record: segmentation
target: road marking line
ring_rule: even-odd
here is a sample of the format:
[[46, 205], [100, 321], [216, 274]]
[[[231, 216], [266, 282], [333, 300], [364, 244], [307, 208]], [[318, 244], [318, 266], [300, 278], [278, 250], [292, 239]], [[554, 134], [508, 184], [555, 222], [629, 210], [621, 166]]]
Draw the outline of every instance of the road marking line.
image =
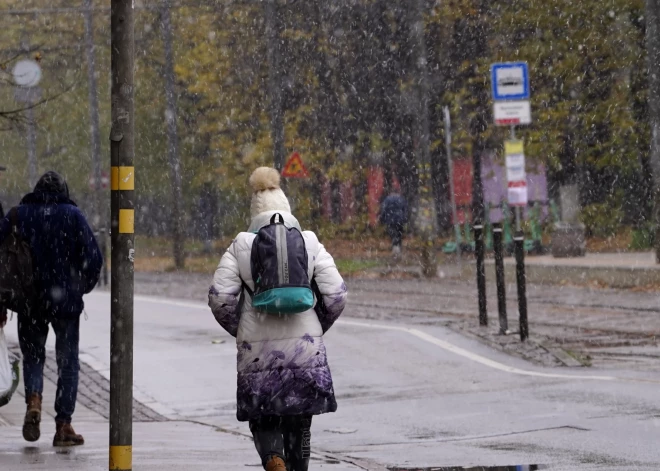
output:
[[437, 338], [429, 334], [414, 328], [409, 328], [396, 326], [392, 326], [340, 319], [337, 323], [352, 326], [404, 332], [419, 338], [429, 343], [433, 344], [450, 352], [485, 366], [512, 374], [559, 379], [578, 379], [602, 381], [615, 381], [636, 382], [660, 384], [658, 380], [630, 378], [622, 378], [613, 376], [546, 373], [522, 369], [506, 365], [477, 354], [446, 341]]
[[[558, 379], [587, 380], [615, 382], [615, 381], [660, 384], [660, 380], [616, 377], [617, 376], [546, 373], [512, 367], [475, 353], [433, 336], [418, 329], [412, 328], [341, 319], [335, 324], [403, 332], [421, 339], [452, 353], [488, 367], [511, 374], [527, 376]], [[206, 305], [183, 301], [162, 299], [145, 296], [134, 296], [136, 301], [155, 303], [195, 309], [209, 309]]]

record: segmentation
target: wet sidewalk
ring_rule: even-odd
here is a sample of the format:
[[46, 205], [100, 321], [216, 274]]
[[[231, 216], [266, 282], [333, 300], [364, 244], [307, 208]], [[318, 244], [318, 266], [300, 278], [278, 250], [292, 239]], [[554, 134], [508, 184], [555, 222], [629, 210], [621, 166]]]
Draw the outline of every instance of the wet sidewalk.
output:
[[[108, 411], [107, 399], [101, 390], [105, 389], [104, 384], [97, 384], [97, 389], [90, 387], [89, 382], [98, 380], [84, 363], [81, 370], [81, 386], [73, 424], [77, 432], [85, 436], [86, 444], [80, 447], [56, 448], [51, 446], [54, 433], [54, 411], [55, 383], [45, 374], [43, 411], [40, 441], [33, 443], [23, 441], [21, 428], [25, 408], [22, 382], [10, 403], [0, 409], [0, 470], [5, 471], [87, 471], [108, 469], [109, 424], [106, 418]], [[134, 405], [133, 450], [133, 467], [142, 471], [207, 471], [211, 469], [239, 470], [244, 469], [262, 469], [251, 438], [237, 430], [231, 430], [198, 421], [170, 420], [149, 409], [146, 405], [136, 401]], [[353, 471], [367, 468], [353, 465], [344, 458], [313, 450], [312, 468], [333, 471]], [[47, 358], [47, 367], [54, 363], [53, 358]]]
[[578, 266], [592, 268], [612, 268], [651, 269], [660, 270], [660, 265], [656, 264], [655, 259], [655, 254], [652, 252], [620, 252], [618, 253], [587, 253], [584, 257], [564, 258], [556, 258], [550, 255], [538, 256], [527, 256], [526, 259], [530, 264], [546, 266]]
[[[39, 470], [85, 470], [108, 469], [108, 422], [103, 415], [107, 415], [107, 407], [97, 412], [84, 404], [97, 405], [101, 400], [84, 391], [85, 376], [81, 375], [81, 392], [74, 417], [74, 428], [85, 437], [86, 443], [83, 447], [67, 448], [55, 448], [51, 446], [54, 430], [54, 410], [55, 384], [46, 375], [44, 386], [44, 401], [40, 441], [33, 443], [24, 442], [21, 432], [21, 426], [25, 409], [22, 383], [9, 404], [0, 409], [0, 468], [4, 471]], [[136, 420], [134, 424], [134, 461], [136, 469], [154, 470], [185, 469], [197, 470], [208, 469], [208, 464], [218, 462], [221, 453], [231, 469], [238, 469], [255, 460], [251, 441], [245, 437], [217, 432], [211, 427], [183, 422], [140, 422]], [[192, 458], [187, 451], [186, 443], [195, 445], [195, 453]], [[47, 358], [46, 370], [53, 363], [53, 358]]]
[[[567, 258], [556, 258], [550, 255], [540, 256], [525, 256], [527, 282], [534, 283], [561, 284], [596, 284], [616, 288], [634, 288], [660, 285], [660, 265], [656, 264], [654, 252], [622, 252], [620, 253], [587, 253], [585, 257]], [[514, 276], [515, 264], [515, 258], [509, 257], [505, 259], [505, 269], [510, 278]], [[489, 260], [490, 270], [494, 271], [494, 263]], [[474, 273], [474, 263], [470, 272]]]
[[[133, 429], [133, 468], [145, 471], [207, 471], [211, 469], [239, 470], [244, 469], [262, 469], [251, 439], [239, 433], [192, 421], [166, 421], [162, 422], [135, 422]], [[76, 413], [75, 430], [84, 435], [86, 442], [85, 446], [69, 448], [55, 448], [51, 446], [53, 422], [46, 417], [42, 423], [42, 438], [34, 444], [23, 441], [20, 425], [6, 425], [7, 416], [15, 418], [22, 413], [22, 397], [15, 397], [11, 404], [0, 410], [0, 436], [0, 469], [4, 471], [57, 471], [61, 470], [84, 471], [108, 469], [108, 447], [109, 439], [108, 422]], [[356, 466], [330, 455], [313, 452], [311, 468], [332, 471], [353, 471], [367, 468]], [[5, 408], [16, 409], [7, 414]]]
[[[525, 255], [526, 275], [528, 283], [560, 285], [595, 286], [623, 289], [636, 288], [651, 289], [660, 285], [660, 265], [655, 263], [655, 254], [651, 252], [621, 252], [617, 253], [587, 253], [585, 257], [563, 258], [556, 258], [551, 255]], [[364, 275], [368, 278], [422, 277], [421, 266], [414, 260], [409, 260], [398, 263], [386, 264], [369, 271]], [[470, 281], [476, 276], [476, 264], [473, 254], [464, 254], [460, 261], [454, 256], [443, 266], [439, 270], [439, 274]], [[504, 257], [505, 271], [507, 279], [515, 279], [515, 257]], [[487, 277], [494, 281], [495, 277], [493, 254], [486, 254]]]
[[[216, 431], [213, 427], [185, 422], [167, 422], [163, 423], [134, 423], [133, 450], [134, 469], [159, 471], [176, 470], [208, 470], [214, 467], [228, 469], [244, 469], [246, 465], [253, 465], [253, 469], [259, 469], [251, 441], [246, 438]], [[51, 435], [46, 433], [37, 444], [30, 444], [22, 440], [20, 426], [0, 427], [0, 469], [5, 471], [40, 470], [108, 470], [108, 425], [104, 422], [94, 421], [90, 422], [82, 421], [76, 423], [77, 430], [85, 436], [86, 442], [84, 446], [72, 448], [55, 448], [50, 445]], [[50, 424], [44, 423], [44, 429], [48, 429]]]

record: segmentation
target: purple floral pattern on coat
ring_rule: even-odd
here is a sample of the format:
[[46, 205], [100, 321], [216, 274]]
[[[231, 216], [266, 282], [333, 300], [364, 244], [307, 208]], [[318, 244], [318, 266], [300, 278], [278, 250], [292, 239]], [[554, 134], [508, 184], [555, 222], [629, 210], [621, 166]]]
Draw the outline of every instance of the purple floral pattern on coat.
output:
[[220, 293], [213, 284], [209, 290], [209, 305], [216, 320], [231, 336], [236, 337], [240, 320], [240, 303], [241, 287], [236, 293], [224, 294]]
[[324, 333], [328, 331], [344, 310], [347, 298], [348, 292], [346, 284], [343, 281], [339, 291], [328, 295], [323, 295], [321, 299], [316, 303], [315, 309]]
[[238, 406], [237, 417], [241, 422], [267, 415], [299, 415], [303, 414], [314, 415], [336, 411], [337, 407], [325, 347], [320, 337], [315, 338], [307, 334], [300, 338], [283, 340], [271, 340], [251, 343], [251, 349], [240, 348], [238, 354], [238, 383], [237, 400]]
[[333, 260], [313, 233], [305, 231], [304, 235], [311, 262], [308, 268], [310, 278], [317, 283], [315, 313], [306, 312], [285, 321], [257, 312], [252, 307], [248, 297], [241, 296], [242, 283], [251, 284], [251, 252], [254, 233], [241, 233], [223, 256], [214, 276], [213, 285], [209, 291], [209, 304], [218, 323], [233, 336], [237, 337], [238, 383], [237, 393], [238, 419], [244, 421], [270, 415], [285, 416], [307, 414], [313, 415], [336, 411], [337, 406], [322, 336], [330, 328], [340, 315], [346, 303], [347, 290]]

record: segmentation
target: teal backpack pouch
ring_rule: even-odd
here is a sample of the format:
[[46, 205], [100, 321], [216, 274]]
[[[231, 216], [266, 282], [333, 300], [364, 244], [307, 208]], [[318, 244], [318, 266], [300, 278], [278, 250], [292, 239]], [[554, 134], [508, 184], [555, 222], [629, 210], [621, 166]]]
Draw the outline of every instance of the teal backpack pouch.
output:
[[271, 314], [295, 314], [307, 311], [313, 307], [314, 303], [314, 297], [311, 289], [304, 287], [284, 287], [271, 289], [255, 295], [252, 300], [252, 304], [255, 309], [259, 311]]

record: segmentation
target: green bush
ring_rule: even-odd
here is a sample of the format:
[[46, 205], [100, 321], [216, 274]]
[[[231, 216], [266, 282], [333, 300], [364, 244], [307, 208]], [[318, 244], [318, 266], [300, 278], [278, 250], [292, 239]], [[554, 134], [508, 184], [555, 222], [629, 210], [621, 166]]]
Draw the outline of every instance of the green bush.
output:
[[655, 237], [655, 231], [653, 226], [648, 224], [641, 227], [635, 228], [632, 233], [632, 239], [630, 245], [630, 250], [644, 250], [649, 249], [654, 247]]
[[624, 217], [624, 213], [616, 198], [613, 196], [603, 203], [592, 204], [583, 208], [581, 216], [582, 221], [586, 227], [588, 235], [597, 237], [606, 238], [614, 236], [619, 231]]

